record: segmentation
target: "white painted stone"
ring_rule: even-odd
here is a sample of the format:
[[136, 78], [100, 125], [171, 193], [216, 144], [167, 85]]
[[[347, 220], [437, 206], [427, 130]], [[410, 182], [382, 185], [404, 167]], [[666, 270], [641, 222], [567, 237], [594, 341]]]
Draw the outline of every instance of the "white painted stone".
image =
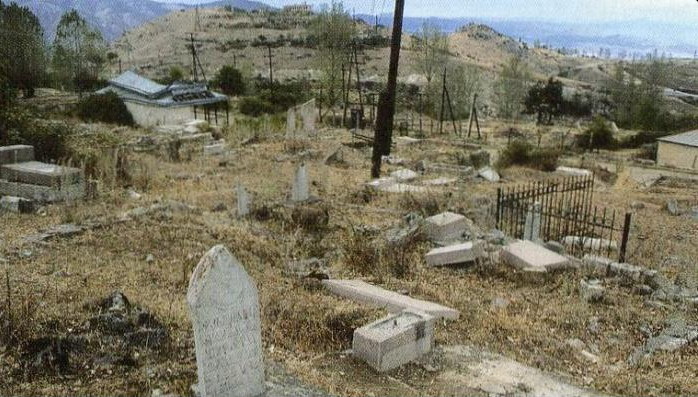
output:
[[505, 247], [500, 251], [500, 258], [506, 263], [523, 271], [536, 272], [542, 272], [569, 267], [569, 259], [530, 241], [517, 241]]
[[481, 242], [466, 242], [466, 243], [439, 248], [431, 250], [425, 257], [427, 264], [431, 266], [441, 266], [473, 262], [480, 258], [484, 255], [484, 250]]
[[243, 397], [258, 396], [264, 393], [264, 369], [262, 355], [260, 312], [257, 288], [244, 269], [225, 247], [219, 245], [211, 249], [201, 260], [192, 274], [187, 295], [193, 326], [196, 354], [197, 370], [200, 392], [203, 397]]
[[202, 132], [201, 131], [198, 127], [194, 126], [186, 126], [182, 131], [183, 134], [192, 135], [198, 134]]
[[565, 236], [562, 241], [563, 245], [570, 247], [575, 246], [583, 248], [588, 250], [601, 251], [616, 251], [618, 248], [617, 242], [606, 239], [598, 238], [575, 236]]
[[370, 187], [377, 190], [380, 190], [386, 187], [394, 185], [398, 182], [397, 181], [396, 179], [392, 177], [385, 177], [383, 178], [375, 179], [367, 183], [366, 184], [367, 187]]
[[354, 331], [352, 348], [354, 356], [364, 361], [378, 372], [383, 372], [392, 370], [408, 363], [431, 351], [434, 344], [434, 326], [436, 318], [425, 313], [408, 310], [396, 314], [392, 314], [377, 321], [357, 329]]
[[445, 212], [426, 219], [425, 222], [425, 233], [431, 241], [441, 242], [448, 241], [460, 238], [463, 233], [467, 230], [468, 224], [467, 218], [462, 215], [449, 212]]
[[393, 313], [408, 309], [426, 313], [438, 318], [454, 319], [458, 319], [460, 314], [458, 310], [450, 308], [431, 302], [420, 300], [375, 286], [359, 280], [323, 280], [322, 283], [330, 292], [354, 301], [368, 304], [384, 308]]
[[287, 110], [287, 121], [286, 128], [287, 126], [286, 135], [286, 139], [294, 139], [296, 135], [296, 113], [293, 107]]
[[561, 166], [556, 169], [557, 173], [561, 173], [574, 176], [591, 176], [592, 172], [588, 170], [584, 169], [569, 167], [564, 166]]
[[240, 218], [249, 215], [250, 211], [250, 198], [248, 193], [244, 186], [238, 183], [237, 190], [237, 214]]
[[309, 185], [307, 171], [305, 164], [301, 164], [297, 171], [295, 175], [292, 191], [292, 202], [305, 202], [309, 200]]
[[478, 175], [484, 179], [490, 182], [499, 182], [501, 178], [499, 174], [491, 167], [488, 166], [483, 168], [478, 171]]
[[384, 192], [393, 193], [424, 193], [428, 191], [426, 187], [410, 185], [410, 184], [397, 183], [392, 185], [380, 187], [379, 190]]
[[526, 216], [524, 228], [524, 239], [531, 241], [538, 241], [540, 238], [542, 219], [542, 210], [540, 202], [536, 202], [529, 209]]
[[395, 178], [398, 182], [408, 182], [413, 180], [419, 177], [419, 174], [411, 170], [407, 169], [401, 169], [391, 173], [391, 177]]
[[436, 178], [438, 179], [433, 179], [424, 181], [425, 186], [426, 185], [437, 186], [441, 186], [450, 185], [455, 183], [459, 180], [456, 178]]

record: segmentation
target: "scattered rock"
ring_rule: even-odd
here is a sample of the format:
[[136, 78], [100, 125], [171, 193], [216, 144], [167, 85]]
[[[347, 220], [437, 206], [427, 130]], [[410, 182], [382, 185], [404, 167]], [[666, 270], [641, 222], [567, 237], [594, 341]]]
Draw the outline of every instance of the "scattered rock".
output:
[[636, 202], [632, 202], [631, 207], [634, 210], [640, 210], [645, 209], [646, 205], [644, 203], [635, 201]]
[[491, 302], [491, 306], [496, 309], [503, 309], [508, 307], [510, 303], [510, 301], [504, 298], [500, 297], [495, 297]]
[[395, 178], [398, 182], [406, 182], [411, 181], [419, 177], [419, 174], [411, 170], [407, 169], [402, 169], [391, 173], [391, 177]]
[[656, 351], [672, 352], [678, 350], [692, 342], [698, 340], [698, 326], [690, 324], [682, 317], [678, 316], [671, 316], [665, 323], [665, 327], [659, 335], [649, 338], [644, 345], [636, 350], [629, 359], [630, 365], [637, 365], [641, 360], [651, 357]]
[[286, 269], [288, 274], [302, 279], [309, 278], [322, 280], [329, 279], [329, 270], [326, 261], [316, 258], [307, 259], [298, 261], [293, 261], [286, 264]]
[[484, 179], [490, 182], [499, 182], [501, 178], [499, 174], [492, 168], [488, 166], [483, 168], [478, 171], [478, 175]]
[[338, 148], [333, 151], [333, 152], [326, 156], [323, 162], [326, 165], [345, 165], [344, 152], [341, 146]]
[[677, 200], [675, 199], [668, 199], [666, 203], [666, 208], [669, 213], [673, 216], [677, 216], [681, 215], [681, 211]]
[[146, 263], [151, 263], [155, 261], [155, 258], [153, 254], [148, 254], [146, 258]]
[[579, 289], [582, 297], [585, 302], [592, 303], [601, 302], [605, 297], [605, 289], [602, 284], [600, 280], [581, 280]]
[[127, 193], [128, 197], [133, 200], [139, 200], [142, 198], [142, 194], [140, 194], [132, 190], [128, 190]]

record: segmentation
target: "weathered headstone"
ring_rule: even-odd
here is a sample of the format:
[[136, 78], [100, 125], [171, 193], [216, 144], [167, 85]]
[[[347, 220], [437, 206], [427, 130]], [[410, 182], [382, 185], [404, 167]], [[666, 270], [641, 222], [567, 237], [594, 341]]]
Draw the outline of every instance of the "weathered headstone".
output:
[[250, 198], [248, 193], [246, 189], [240, 184], [238, 184], [237, 189], [237, 213], [239, 217], [244, 217], [250, 214]]
[[296, 113], [294, 108], [290, 108], [287, 112], [287, 126], [286, 139], [291, 139], [295, 138], [296, 132]]
[[315, 99], [313, 99], [300, 106], [299, 109], [303, 123], [303, 131], [305, 136], [315, 133], [317, 116], [316, 103]]
[[301, 164], [297, 171], [295, 175], [293, 187], [292, 192], [292, 202], [304, 202], [309, 200], [309, 187], [307, 171], [305, 164]]
[[244, 269], [225, 247], [219, 245], [213, 248], [202, 258], [191, 277], [187, 297], [193, 325], [196, 352], [197, 370], [199, 383], [198, 389], [203, 397], [235, 396], [246, 397], [263, 395], [265, 382], [262, 355], [260, 312], [258, 294], [255, 284]]
[[534, 241], [538, 241], [540, 238], [542, 218], [542, 211], [540, 202], [535, 202], [529, 209], [527, 213], [525, 221], [524, 236], [524, 240]]

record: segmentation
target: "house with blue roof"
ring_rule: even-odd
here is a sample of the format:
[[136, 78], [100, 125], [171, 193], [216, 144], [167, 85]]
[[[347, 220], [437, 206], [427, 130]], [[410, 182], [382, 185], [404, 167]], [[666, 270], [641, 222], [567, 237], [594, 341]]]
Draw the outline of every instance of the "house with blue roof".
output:
[[211, 91], [206, 83], [198, 82], [178, 82], [168, 85], [163, 85], [139, 75], [131, 71], [127, 71], [110, 81], [108, 86], [98, 91], [97, 94], [112, 92], [116, 94], [121, 98], [132, 115], [136, 123], [144, 127], [182, 124], [190, 120], [203, 119], [214, 125], [228, 124], [229, 118], [229, 98], [225, 95]]

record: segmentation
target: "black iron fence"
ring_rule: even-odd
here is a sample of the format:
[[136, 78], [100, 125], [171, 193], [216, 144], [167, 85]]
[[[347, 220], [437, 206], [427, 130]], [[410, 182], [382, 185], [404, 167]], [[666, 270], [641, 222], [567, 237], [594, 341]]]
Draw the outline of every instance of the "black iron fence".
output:
[[588, 253], [592, 253], [608, 257], [617, 252], [619, 262], [625, 262], [631, 219], [631, 213], [621, 214], [616, 211], [592, 205], [594, 194], [594, 175], [589, 175], [542, 182], [537, 182], [511, 187], [498, 189], [496, 206], [494, 209], [497, 228], [511, 237], [521, 239], [555, 241], [562, 243], [571, 255], [578, 256]]

